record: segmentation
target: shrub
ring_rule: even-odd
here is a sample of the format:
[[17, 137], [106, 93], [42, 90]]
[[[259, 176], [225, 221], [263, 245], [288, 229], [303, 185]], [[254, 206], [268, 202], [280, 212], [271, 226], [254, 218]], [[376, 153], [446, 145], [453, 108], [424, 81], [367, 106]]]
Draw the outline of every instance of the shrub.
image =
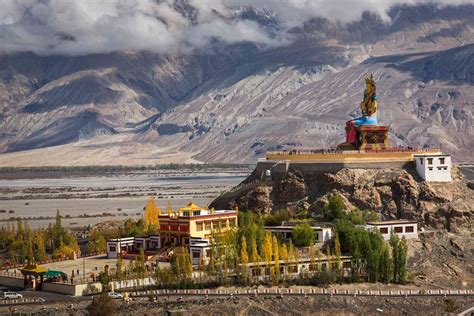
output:
[[314, 244], [316, 238], [314, 230], [312, 229], [310, 225], [306, 224], [299, 224], [294, 227], [292, 231], [292, 239], [293, 243], [297, 246], [309, 246]]
[[458, 307], [457, 306], [457, 302], [452, 299], [445, 299], [442, 304], [442, 306], [445, 311], [445, 312], [452, 313], [456, 311]]
[[116, 302], [105, 293], [94, 298], [89, 306], [86, 308], [90, 315], [93, 316], [109, 316], [116, 315], [117, 313], [117, 306]]
[[96, 294], [100, 292], [98, 288], [93, 284], [88, 284], [86, 288], [84, 289], [82, 294], [85, 295], [89, 295]]

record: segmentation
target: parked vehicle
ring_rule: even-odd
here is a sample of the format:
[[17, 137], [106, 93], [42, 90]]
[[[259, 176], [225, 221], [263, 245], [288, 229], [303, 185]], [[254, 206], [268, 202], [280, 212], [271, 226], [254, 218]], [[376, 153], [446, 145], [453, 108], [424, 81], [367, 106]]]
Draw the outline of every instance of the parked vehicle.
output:
[[16, 292], [12, 292], [11, 291], [7, 292], [4, 292], [3, 294], [3, 298], [6, 299], [22, 299], [23, 297], [23, 295]]
[[123, 299], [123, 295], [121, 293], [115, 292], [108, 292], [108, 296], [111, 298], [116, 299]]

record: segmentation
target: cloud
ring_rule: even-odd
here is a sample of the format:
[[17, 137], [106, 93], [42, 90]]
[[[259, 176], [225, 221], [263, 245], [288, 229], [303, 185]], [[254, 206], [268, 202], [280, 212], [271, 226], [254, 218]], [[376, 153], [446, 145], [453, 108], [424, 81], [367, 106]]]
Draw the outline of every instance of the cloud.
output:
[[[273, 46], [288, 43], [289, 39], [286, 30], [314, 17], [323, 17], [344, 22], [348, 22], [360, 19], [362, 12], [369, 9], [388, 21], [387, 11], [391, 6], [403, 3], [414, 4], [432, 2], [427, 0], [251, 0], [83, 0], [0, 0], [0, 51], [7, 52], [30, 51], [40, 54], [55, 54], [78, 55], [94, 53], [105, 53], [124, 49], [145, 50], [160, 53], [188, 52], [197, 49], [204, 49], [215, 40], [228, 44], [232, 44], [247, 41], [258, 43], [264, 46]], [[249, 6], [271, 12], [277, 17], [280, 24], [278, 32], [270, 31], [263, 25], [249, 19], [236, 19], [235, 15], [241, 8]], [[443, 0], [443, 4], [460, 4], [470, 1], [456, 0]]]

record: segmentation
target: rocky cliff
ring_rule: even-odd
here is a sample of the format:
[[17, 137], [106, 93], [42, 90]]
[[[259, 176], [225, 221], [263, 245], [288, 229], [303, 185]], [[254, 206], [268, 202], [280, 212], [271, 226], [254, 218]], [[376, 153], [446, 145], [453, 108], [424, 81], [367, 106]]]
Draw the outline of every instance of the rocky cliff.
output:
[[[287, 174], [277, 177], [271, 181], [263, 182], [241, 189], [229, 194], [224, 194], [213, 202], [214, 207], [232, 207], [237, 206], [242, 210], [252, 210], [265, 213], [287, 208], [291, 212], [297, 212], [303, 209], [308, 210], [313, 217], [321, 219], [324, 204], [332, 194], [339, 194], [344, 200], [348, 211], [355, 208], [378, 211], [383, 219], [413, 219], [418, 221], [422, 227], [439, 229], [454, 232], [471, 228], [474, 214], [474, 191], [467, 186], [458, 168], [453, 168], [453, 181], [449, 183], [428, 183], [421, 180], [413, 169], [351, 169], [345, 168], [335, 173], [313, 173], [290, 169]], [[256, 178], [257, 174], [252, 174], [245, 182], [249, 183]]]

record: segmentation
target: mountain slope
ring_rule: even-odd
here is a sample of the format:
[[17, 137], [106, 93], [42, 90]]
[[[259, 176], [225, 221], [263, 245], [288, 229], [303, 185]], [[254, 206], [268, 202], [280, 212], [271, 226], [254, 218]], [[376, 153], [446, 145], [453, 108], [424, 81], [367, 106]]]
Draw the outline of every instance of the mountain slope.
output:
[[[52, 151], [37, 149], [55, 145], [58, 153], [67, 152], [67, 158], [37, 159], [44, 164], [115, 164], [114, 159], [105, 159], [112, 149], [122, 153], [120, 164], [159, 163], [176, 154], [179, 161], [252, 162], [267, 150], [289, 146], [325, 147], [342, 142], [344, 121], [356, 116], [363, 89], [363, 77], [372, 71], [376, 76], [380, 105], [380, 121], [392, 126], [392, 144], [411, 146], [441, 146], [460, 160], [471, 159], [474, 135], [472, 118], [474, 106], [473, 77], [474, 35], [473, 6], [469, 6], [437, 8], [432, 6], [398, 7], [389, 12], [393, 20], [389, 25], [373, 14], [364, 14], [361, 21], [345, 26], [323, 19], [314, 19], [290, 31], [295, 40], [288, 46], [266, 49], [250, 43], [228, 46], [217, 43], [210, 52], [176, 56], [161, 56], [152, 53], [127, 51], [83, 56], [39, 56], [29, 53], [0, 55], [0, 153], [0, 165], [34, 165], [30, 155], [49, 155]], [[255, 12], [242, 10], [239, 14], [253, 19], [269, 28], [278, 28], [277, 22]], [[89, 162], [82, 157], [90, 149]], [[156, 155], [149, 155], [151, 148], [156, 148]]]

